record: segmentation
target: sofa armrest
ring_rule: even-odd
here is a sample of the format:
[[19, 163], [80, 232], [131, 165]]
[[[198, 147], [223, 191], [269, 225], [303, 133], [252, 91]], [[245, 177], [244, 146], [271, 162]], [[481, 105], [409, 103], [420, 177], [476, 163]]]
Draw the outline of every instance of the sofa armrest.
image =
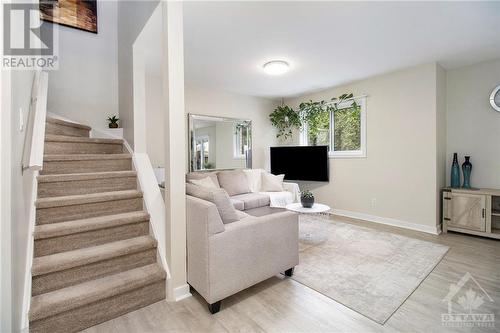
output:
[[186, 195], [186, 212], [187, 224], [203, 225], [206, 236], [225, 231], [224, 225], [221, 218], [216, 205], [214, 203], [198, 198], [192, 196]]
[[294, 195], [293, 196], [294, 202], [300, 202], [300, 189], [298, 184], [296, 183], [287, 182], [283, 182], [283, 187], [285, 191], [290, 192]]
[[210, 288], [208, 293], [202, 296], [210, 303], [215, 302], [297, 265], [299, 261], [298, 246], [298, 214], [287, 211], [257, 217], [248, 217], [236, 222], [227, 224], [225, 232], [209, 236], [209, 258], [210, 262], [209, 273], [209, 282]]
[[224, 232], [225, 229], [215, 204], [192, 196], [186, 195], [186, 227], [187, 249], [187, 267], [188, 283], [201, 293], [209, 291], [208, 276], [208, 269], [209, 261], [208, 254], [209, 242], [208, 240], [210, 235]]

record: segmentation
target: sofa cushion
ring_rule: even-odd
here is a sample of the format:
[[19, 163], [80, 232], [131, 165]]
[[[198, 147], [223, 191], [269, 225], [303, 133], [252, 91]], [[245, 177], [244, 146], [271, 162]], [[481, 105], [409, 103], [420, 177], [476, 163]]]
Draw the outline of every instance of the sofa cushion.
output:
[[208, 188], [219, 188], [212, 178], [208, 176], [207, 177], [200, 179], [190, 179], [189, 182], [195, 185], [196, 185]]
[[231, 201], [233, 205], [236, 210], [241, 211], [245, 210], [244, 206], [244, 202], [243, 201], [231, 198], [230, 197], [230, 201]]
[[246, 175], [250, 191], [251, 192], [260, 192], [261, 186], [262, 173], [266, 171], [262, 169], [244, 169], [243, 171]]
[[186, 194], [205, 200], [212, 202], [216, 205], [220, 216], [224, 224], [234, 222], [239, 220], [236, 210], [231, 202], [227, 193], [224, 189], [218, 189], [203, 187], [189, 183], [186, 183]]
[[242, 220], [242, 219], [250, 217], [251, 216], [247, 213], [242, 211], [237, 211], [237, 214], [240, 220]]
[[198, 179], [196, 180], [207, 178], [205, 177], [210, 177], [214, 183], [219, 189], [220, 187], [220, 185], [218, 181], [217, 172], [191, 172], [187, 174], [186, 175], [186, 181], [188, 182], [193, 179]]
[[242, 170], [233, 170], [229, 171], [222, 171], [218, 172], [217, 176], [220, 186], [228, 192], [229, 196], [232, 196], [240, 194], [249, 193], [250, 191], [247, 179], [245, 175]]
[[279, 175], [275, 175], [265, 172], [263, 173], [262, 174], [262, 181], [261, 192], [280, 192], [284, 191], [283, 186], [283, 184], [284, 174]]
[[257, 193], [245, 193], [247, 194], [242, 194], [233, 196], [232, 195], [231, 200], [235, 200], [243, 202], [244, 206], [244, 210], [246, 210], [265, 206], [269, 206], [270, 202], [270, 199], [268, 195]]
[[273, 208], [269, 206], [263, 206], [265, 207], [261, 207], [250, 209], [251, 210], [246, 210], [245, 213], [251, 216], [260, 217], [282, 212], [287, 210], [284, 208]]

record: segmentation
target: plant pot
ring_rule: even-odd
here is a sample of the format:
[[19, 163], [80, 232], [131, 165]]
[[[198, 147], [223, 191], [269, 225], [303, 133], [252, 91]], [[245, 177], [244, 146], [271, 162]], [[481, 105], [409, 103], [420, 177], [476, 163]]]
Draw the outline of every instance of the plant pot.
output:
[[301, 203], [304, 208], [312, 208], [312, 207], [314, 204], [314, 197], [309, 197], [307, 198], [301, 197]]
[[117, 123], [109, 123], [109, 128], [118, 128], [119, 127]]

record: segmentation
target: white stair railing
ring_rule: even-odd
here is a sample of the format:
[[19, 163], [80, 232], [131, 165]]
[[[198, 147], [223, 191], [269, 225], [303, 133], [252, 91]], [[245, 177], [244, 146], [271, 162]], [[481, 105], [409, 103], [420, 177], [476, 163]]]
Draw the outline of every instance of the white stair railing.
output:
[[30, 106], [29, 108], [26, 127], [26, 133], [23, 150], [23, 154], [22, 167], [23, 171], [27, 169], [33, 170], [41, 170], [43, 163], [44, 140], [45, 132], [45, 126], [47, 110], [48, 78], [48, 72], [39, 71], [35, 73], [33, 82]]

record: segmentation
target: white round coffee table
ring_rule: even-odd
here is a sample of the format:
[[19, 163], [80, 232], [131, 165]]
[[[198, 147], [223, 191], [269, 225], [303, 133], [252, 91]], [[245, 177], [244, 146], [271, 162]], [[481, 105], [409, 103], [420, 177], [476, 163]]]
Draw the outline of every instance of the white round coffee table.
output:
[[[314, 216], [323, 216], [323, 213], [329, 212], [330, 207], [324, 204], [315, 203], [311, 208], [307, 208], [303, 207], [301, 203], [294, 203], [286, 205], [286, 209], [290, 211], [296, 212], [300, 214], [304, 214], [311, 215], [305, 221], [301, 219], [299, 223], [299, 229], [304, 228], [302, 227], [309, 228], [306, 226], [313, 222], [309, 220]], [[303, 239], [299, 234], [299, 239], [306, 241], [311, 241], [312, 237], [311, 231], [303, 233]], [[325, 217], [320, 218], [324, 219]]]
[[289, 204], [284, 207], [288, 210], [293, 211], [298, 213], [309, 214], [313, 214], [324, 213], [330, 210], [330, 207], [324, 204], [316, 203], [310, 208], [307, 208], [303, 207], [301, 203], [291, 203], [293, 204]]

